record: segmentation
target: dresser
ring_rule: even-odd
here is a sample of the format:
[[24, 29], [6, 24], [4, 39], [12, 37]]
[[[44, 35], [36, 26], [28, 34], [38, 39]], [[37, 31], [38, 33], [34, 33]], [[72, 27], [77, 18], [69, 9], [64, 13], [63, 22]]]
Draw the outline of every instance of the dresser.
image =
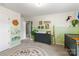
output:
[[51, 34], [43, 33], [35, 33], [34, 40], [35, 41], [48, 44], [50, 45], [51, 43]]
[[79, 34], [65, 34], [65, 38], [64, 43], [65, 47], [67, 50], [69, 54], [69, 55], [74, 56], [79, 56]]

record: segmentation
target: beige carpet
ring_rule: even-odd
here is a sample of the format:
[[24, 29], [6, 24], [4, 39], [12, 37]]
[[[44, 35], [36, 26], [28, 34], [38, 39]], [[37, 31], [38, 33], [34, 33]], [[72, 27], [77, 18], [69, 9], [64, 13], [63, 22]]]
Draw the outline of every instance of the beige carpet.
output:
[[23, 40], [21, 45], [20, 43], [20, 45], [10, 49], [6, 50], [2, 52], [0, 52], [0, 55], [3, 56], [68, 56], [68, 54], [66, 50], [65, 50], [63, 46], [57, 45], [53, 45], [53, 46], [46, 44], [41, 43], [28, 40], [24, 40]]

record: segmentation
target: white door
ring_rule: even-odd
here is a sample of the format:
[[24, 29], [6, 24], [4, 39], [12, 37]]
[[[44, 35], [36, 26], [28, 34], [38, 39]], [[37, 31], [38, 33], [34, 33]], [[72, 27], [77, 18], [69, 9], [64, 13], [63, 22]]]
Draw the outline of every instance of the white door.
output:
[[9, 30], [8, 32], [9, 28], [9, 22], [7, 21], [9, 21], [6, 15], [4, 15], [0, 14], [0, 51], [1, 51], [5, 50], [9, 48], [9, 44], [10, 40], [9, 35]]

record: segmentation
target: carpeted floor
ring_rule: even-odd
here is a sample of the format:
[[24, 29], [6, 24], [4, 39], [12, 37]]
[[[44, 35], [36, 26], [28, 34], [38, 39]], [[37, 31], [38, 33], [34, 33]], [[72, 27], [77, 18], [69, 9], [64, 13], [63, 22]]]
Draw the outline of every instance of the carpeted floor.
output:
[[63, 46], [57, 45], [53, 45], [53, 46], [41, 43], [28, 40], [23, 40], [21, 44], [13, 48], [6, 50], [2, 52], [0, 52], [0, 55], [3, 56], [68, 56], [68, 54], [66, 50], [65, 50]]

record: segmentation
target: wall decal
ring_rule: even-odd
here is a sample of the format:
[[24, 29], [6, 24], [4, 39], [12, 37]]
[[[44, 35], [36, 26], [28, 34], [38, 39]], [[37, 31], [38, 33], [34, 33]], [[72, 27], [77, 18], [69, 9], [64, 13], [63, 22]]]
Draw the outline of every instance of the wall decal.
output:
[[69, 19], [73, 16], [68, 16], [68, 19], [67, 17], [66, 21], [71, 20]]
[[72, 20], [72, 24], [74, 28], [79, 22], [77, 19], [73, 19], [75, 20]]
[[79, 11], [78, 13], [78, 16], [77, 16], [79, 20]]
[[12, 22], [13, 26], [18, 26], [19, 24], [18, 20], [16, 19], [15, 18]]
[[18, 41], [17, 42], [19, 41], [21, 37], [20, 36], [20, 32], [21, 32], [19, 28], [13, 28], [12, 26], [11, 31], [11, 43], [14, 44], [14, 42]]
[[77, 20], [79, 20], [79, 11], [77, 14]]
[[19, 42], [21, 37], [20, 34], [21, 33], [19, 25], [20, 25], [19, 20], [17, 19], [13, 19], [11, 23], [12, 24], [11, 29], [11, 45], [13, 45], [18, 44], [15, 42]]

